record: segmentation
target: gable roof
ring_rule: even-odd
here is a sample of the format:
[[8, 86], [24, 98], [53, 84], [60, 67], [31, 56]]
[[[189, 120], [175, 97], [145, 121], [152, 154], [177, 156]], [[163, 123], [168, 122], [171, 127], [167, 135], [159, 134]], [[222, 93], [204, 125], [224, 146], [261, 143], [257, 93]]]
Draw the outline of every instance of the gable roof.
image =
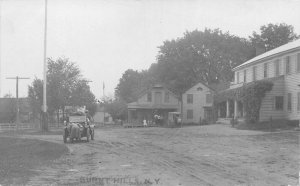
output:
[[266, 52], [253, 58], [238, 66], [234, 68], [233, 67], [233, 71], [237, 70], [243, 67], [245, 67], [260, 61], [266, 60], [275, 56], [278, 55], [288, 52], [294, 51], [295, 50], [300, 49], [300, 39], [293, 41], [281, 46]]
[[208, 85], [205, 83], [201, 81], [197, 81], [199, 82], [197, 83], [185, 91], [184, 93], [188, 91], [196, 86], [198, 86], [198, 84], [201, 84], [211, 90], [215, 92], [218, 92], [229, 88], [230, 87], [230, 83], [228, 82], [215, 83]]

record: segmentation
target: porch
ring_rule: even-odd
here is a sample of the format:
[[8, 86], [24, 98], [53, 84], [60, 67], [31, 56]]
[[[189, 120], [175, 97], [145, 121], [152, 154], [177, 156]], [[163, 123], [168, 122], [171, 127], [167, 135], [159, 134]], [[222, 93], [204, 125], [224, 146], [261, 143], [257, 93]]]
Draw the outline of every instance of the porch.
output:
[[217, 110], [218, 112], [217, 117], [218, 115], [217, 123], [231, 124], [230, 123], [233, 118], [241, 122], [244, 121], [245, 111], [244, 105], [243, 105], [242, 101], [234, 99], [228, 99], [225, 101], [223, 101], [217, 104]]

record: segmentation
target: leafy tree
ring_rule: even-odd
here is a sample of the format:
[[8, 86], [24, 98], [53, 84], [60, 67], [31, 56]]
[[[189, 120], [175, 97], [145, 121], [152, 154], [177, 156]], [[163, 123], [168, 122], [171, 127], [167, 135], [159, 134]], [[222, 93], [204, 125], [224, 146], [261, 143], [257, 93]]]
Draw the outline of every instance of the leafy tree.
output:
[[32, 116], [36, 118], [37, 118], [37, 114], [40, 113], [42, 104], [43, 102], [43, 81], [35, 77], [35, 78], [30, 86], [28, 86], [28, 99], [29, 97], [31, 107], [34, 115]]
[[[93, 94], [90, 90], [90, 88], [85, 79], [83, 79], [79, 68], [77, 67], [75, 63], [70, 61], [66, 58], [59, 58], [56, 60], [49, 58], [48, 60], [47, 83], [47, 100], [48, 112], [51, 116], [54, 112], [54, 111], [65, 110], [65, 106], [81, 106], [86, 105], [90, 111], [91, 114], [94, 114], [96, 110], [96, 103], [95, 98]], [[37, 78], [35, 78], [32, 84], [28, 89], [28, 93], [30, 100], [32, 106], [35, 113], [39, 113], [42, 104], [43, 94], [43, 81]]]
[[14, 96], [10, 93], [8, 93], [4, 95], [3, 98], [12, 98]]
[[292, 25], [288, 25], [284, 23], [277, 24], [273, 24], [269, 23], [271, 24], [261, 26], [260, 29], [260, 33], [253, 32], [252, 36], [249, 37], [251, 42], [252, 42], [252, 45], [256, 47], [261, 48], [265, 51], [269, 51], [270, 50], [278, 47], [296, 39], [300, 36], [295, 33], [294, 32], [294, 28]]
[[115, 89], [115, 97], [128, 103], [131, 102], [136, 101], [140, 92], [150, 86], [153, 80], [153, 79], [147, 71], [143, 71], [139, 72], [135, 70], [129, 69], [125, 71], [125, 72], [120, 79], [118, 84], [116, 88]]
[[159, 47], [160, 49], [157, 59], [157, 64], [151, 66], [149, 70], [157, 79], [159, 81], [169, 85], [176, 93], [180, 94], [197, 82], [202, 81], [208, 84], [214, 83], [227, 82], [232, 80], [233, 76], [231, 69], [254, 56], [254, 49], [248, 41], [228, 33], [224, 33], [218, 29], [213, 30], [209, 29], [205, 29], [204, 31], [200, 31], [196, 30], [191, 32], [186, 32], [183, 37], [175, 40], [165, 41], [163, 45]]
[[123, 120], [127, 118], [127, 104], [124, 100], [109, 98], [111, 97], [103, 97], [100, 102], [100, 105], [103, 106], [104, 106], [106, 112], [109, 113], [114, 120], [117, 119], [121, 119]]

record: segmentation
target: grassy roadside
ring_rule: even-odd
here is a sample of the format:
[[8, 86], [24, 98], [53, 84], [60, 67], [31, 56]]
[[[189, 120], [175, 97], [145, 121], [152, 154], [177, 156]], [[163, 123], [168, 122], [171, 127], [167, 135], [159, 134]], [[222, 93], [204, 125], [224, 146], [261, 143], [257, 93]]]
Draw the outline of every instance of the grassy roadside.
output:
[[15, 185], [26, 184], [30, 177], [38, 173], [33, 169], [37, 169], [41, 166], [47, 165], [52, 161], [61, 157], [61, 155], [68, 152], [68, 150], [66, 146], [49, 142], [37, 140], [29, 139], [21, 139], [10, 137], [0, 137], [0, 185]]

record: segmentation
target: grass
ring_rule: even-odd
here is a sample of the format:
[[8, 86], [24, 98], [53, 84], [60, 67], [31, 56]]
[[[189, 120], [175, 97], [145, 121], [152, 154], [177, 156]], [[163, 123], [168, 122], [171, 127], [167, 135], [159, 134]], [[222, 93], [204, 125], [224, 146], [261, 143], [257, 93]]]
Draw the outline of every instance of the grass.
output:
[[38, 173], [33, 169], [38, 169], [40, 166], [49, 164], [52, 161], [59, 158], [63, 154], [68, 152], [68, 148], [63, 145], [38, 140], [28, 139], [22, 139], [7, 137], [0, 137], [0, 185], [21, 185], [26, 184], [30, 177]]
[[241, 123], [236, 125], [235, 128], [243, 130], [256, 130], [269, 131], [280, 130], [291, 129], [297, 127], [299, 121], [278, 120], [277, 120], [272, 120], [274, 121], [268, 121], [256, 123], [249, 124], [245, 123]]

